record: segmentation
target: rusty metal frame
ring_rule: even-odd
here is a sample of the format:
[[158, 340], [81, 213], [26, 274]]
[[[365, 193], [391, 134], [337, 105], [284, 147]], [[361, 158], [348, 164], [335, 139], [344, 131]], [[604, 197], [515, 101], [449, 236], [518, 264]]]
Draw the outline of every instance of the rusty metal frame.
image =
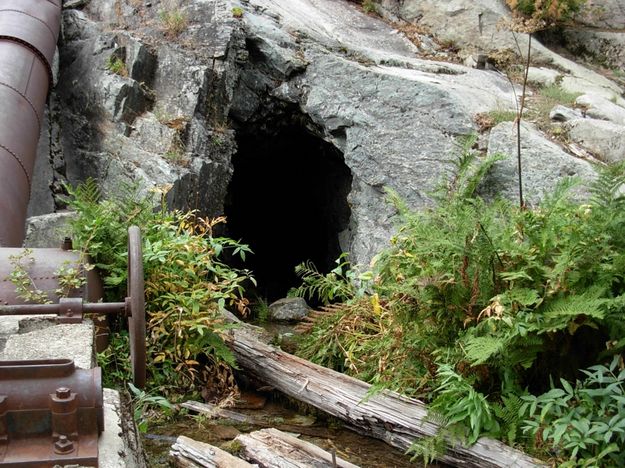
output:
[[98, 434], [104, 430], [103, 395], [100, 369], [76, 369], [72, 360], [66, 359], [55, 360], [17, 361], [0, 361], [0, 467], [51, 467], [57, 465], [79, 464], [85, 466], [98, 466]]

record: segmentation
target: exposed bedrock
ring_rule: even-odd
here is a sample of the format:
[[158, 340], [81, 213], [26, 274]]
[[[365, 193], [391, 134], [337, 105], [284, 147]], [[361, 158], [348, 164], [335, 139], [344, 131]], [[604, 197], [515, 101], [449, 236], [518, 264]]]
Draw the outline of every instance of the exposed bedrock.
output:
[[[171, 3], [101, 0], [64, 12], [64, 27], [60, 51], [60, 79], [51, 101], [49, 149], [42, 149], [52, 171], [54, 209], [62, 208], [60, 181], [77, 182], [94, 176], [107, 193], [117, 192], [124, 183], [135, 182], [164, 194], [171, 207], [199, 209], [205, 215], [227, 214], [232, 220], [231, 234], [251, 243], [259, 255], [292, 272], [292, 263], [311, 257], [325, 270], [334, 266], [332, 259], [342, 251], [350, 252], [352, 262], [367, 263], [388, 240], [393, 230], [393, 209], [385, 202], [385, 188], [393, 188], [416, 209], [432, 203], [429, 194], [449, 172], [460, 138], [479, 131], [473, 119], [478, 112], [515, 109], [515, 95], [508, 79], [495, 70], [479, 70], [448, 62], [430, 60], [438, 55], [426, 36], [418, 47], [381, 18], [364, 14], [356, 4], [341, 0], [197, 0], [179, 1], [177, 9], [187, 20], [177, 36], [159, 19]], [[492, 34], [495, 20], [508, 12], [502, 2], [402, 2], [384, 1], [388, 16], [424, 22], [436, 32], [454, 34], [476, 50], [500, 39], [508, 44], [511, 38]], [[621, 90], [615, 83], [538, 45], [537, 51], [550, 59], [562, 85], [584, 88], [618, 107]], [[553, 186], [553, 177], [592, 173], [591, 167], [544, 140], [559, 169], [547, 160], [528, 166], [538, 174], [527, 176], [539, 201], [544, 185]], [[500, 164], [491, 175], [500, 194], [514, 197], [512, 169]], [[469, 26], [464, 15], [476, 15], [480, 7], [490, 36], [487, 42], [461, 29]], [[545, 137], [536, 130], [528, 130], [526, 146]], [[244, 9], [241, 19], [232, 13], [235, 5]], [[499, 128], [497, 142], [510, 132]], [[511, 149], [513, 144], [501, 143], [498, 148]]]

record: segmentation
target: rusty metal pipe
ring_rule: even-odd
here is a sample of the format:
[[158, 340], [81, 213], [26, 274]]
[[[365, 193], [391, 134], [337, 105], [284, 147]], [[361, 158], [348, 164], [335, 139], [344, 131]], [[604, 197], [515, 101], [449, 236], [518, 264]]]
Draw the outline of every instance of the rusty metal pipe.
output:
[[24, 238], [24, 227], [29, 199], [37, 147], [47, 94], [52, 84], [52, 64], [60, 27], [61, 9], [61, 0], [0, 0], [0, 101], [3, 107], [3, 116], [0, 120], [0, 246], [20, 247]]
[[[58, 315], [61, 309], [60, 304], [21, 304], [17, 305], [8, 305], [0, 306], [0, 316], [25, 315]], [[110, 303], [82, 303], [82, 309], [83, 313], [94, 314], [112, 314], [126, 316], [126, 308], [127, 304], [124, 302], [112, 302]]]

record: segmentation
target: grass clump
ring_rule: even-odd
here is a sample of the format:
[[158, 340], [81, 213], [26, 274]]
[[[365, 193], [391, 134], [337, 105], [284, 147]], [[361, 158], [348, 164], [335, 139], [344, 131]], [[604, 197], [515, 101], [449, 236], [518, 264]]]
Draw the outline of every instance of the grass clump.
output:
[[[235, 360], [220, 336], [229, 328], [222, 320], [221, 311], [229, 309], [243, 314], [247, 313], [247, 301], [244, 297], [244, 283], [252, 279], [248, 271], [230, 268], [221, 259], [225, 253], [244, 258], [248, 248], [230, 239], [216, 236], [213, 231], [225, 218], [207, 219], [199, 218], [192, 213], [168, 212], [163, 207], [155, 211], [153, 200], [141, 197], [136, 188], [126, 188], [107, 200], [103, 198], [95, 182], [89, 181], [75, 188], [69, 188], [69, 206], [78, 213], [73, 225], [75, 244], [88, 253], [103, 274], [107, 294], [112, 301], [125, 297], [125, 285], [127, 277], [127, 227], [134, 223], [142, 229], [147, 323], [147, 349], [149, 377], [146, 392], [172, 396], [210, 388], [215, 396], [224, 396], [235, 390], [231, 370]], [[123, 332], [113, 337], [110, 349], [99, 356], [105, 374], [121, 380], [128, 380], [127, 333]]]
[[535, 121], [540, 128], [544, 129], [548, 129], [551, 122], [549, 116], [552, 109], [557, 105], [561, 105], [573, 108], [576, 98], [582, 94], [569, 92], [563, 89], [559, 85], [555, 84], [539, 89], [528, 101], [528, 116], [530, 120]]
[[173, 38], [178, 36], [186, 30], [188, 26], [188, 17], [183, 11], [178, 8], [163, 10], [158, 13], [165, 32], [168, 36]]
[[123, 77], [128, 77], [128, 71], [125, 62], [120, 58], [114, 55], [110, 55], [108, 59], [106, 65], [106, 69], [113, 73]]
[[238, 19], [242, 18], [244, 14], [244, 10], [240, 7], [233, 7], [231, 11], [233, 16], [233, 17]]
[[[588, 188], [592, 196], [583, 206], [573, 201], [570, 194], [579, 181], [565, 180], [535, 209], [522, 208], [504, 200], [486, 202], [475, 193], [481, 179], [499, 157], [481, 158], [469, 151], [465, 146], [449, 178], [434, 195], [437, 206], [418, 212], [409, 209], [397, 195], [389, 191], [389, 198], [398, 211], [398, 228], [389, 248], [377, 255], [369, 281], [359, 282], [359, 292], [320, 311], [298, 349], [302, 356], [366, 380], [377, 389], [390, 389], [427, 400], [449, 432], [472, 444], [482, 435], [497, 437], [511, 444], [521, 444], [529, 451], [569, 467], [589, 462], [604, 466], [621, 466], [625, 447], [620, 439], [624, 399], [621, 381], [625, 376], [622, 353], [625, 348], [625, 327], [622, 320], [625, 309], [625, 200], [619, 189], [625, 181], [625, 165], [606, 168]], [[440, 444], [435, 440], [413, 447], [412, 452], [429, 457]], [[601, 388], [579, 377], [590, 373], [613, 384]], [[552, 390], [552, 381], [560, 382], [568, 396], [568, 385], [580, 389], [567, 400], [562, 392]], [[558, 438], [550, 428], [552, 423], [559, 426]], [[580, 402], [567, 406], [561, 401]]]

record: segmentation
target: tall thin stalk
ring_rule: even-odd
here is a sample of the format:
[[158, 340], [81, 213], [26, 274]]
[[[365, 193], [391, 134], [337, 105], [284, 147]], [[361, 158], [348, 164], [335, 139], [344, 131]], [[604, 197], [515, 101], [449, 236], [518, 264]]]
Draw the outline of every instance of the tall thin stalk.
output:
[[529, 41], [528, 39], [527, 59], [525, 67], [520, 102], [517, 111], [516, 125], [517, 127], [517, 158], [518, 174], [519, 196], [520, 207], [524, 208], [525, 206], [523, 194], [522, 171], [521, 139], [521, 122], [523, 115], [526, 93], [531, 54], [532, 33], [528, 33]]

